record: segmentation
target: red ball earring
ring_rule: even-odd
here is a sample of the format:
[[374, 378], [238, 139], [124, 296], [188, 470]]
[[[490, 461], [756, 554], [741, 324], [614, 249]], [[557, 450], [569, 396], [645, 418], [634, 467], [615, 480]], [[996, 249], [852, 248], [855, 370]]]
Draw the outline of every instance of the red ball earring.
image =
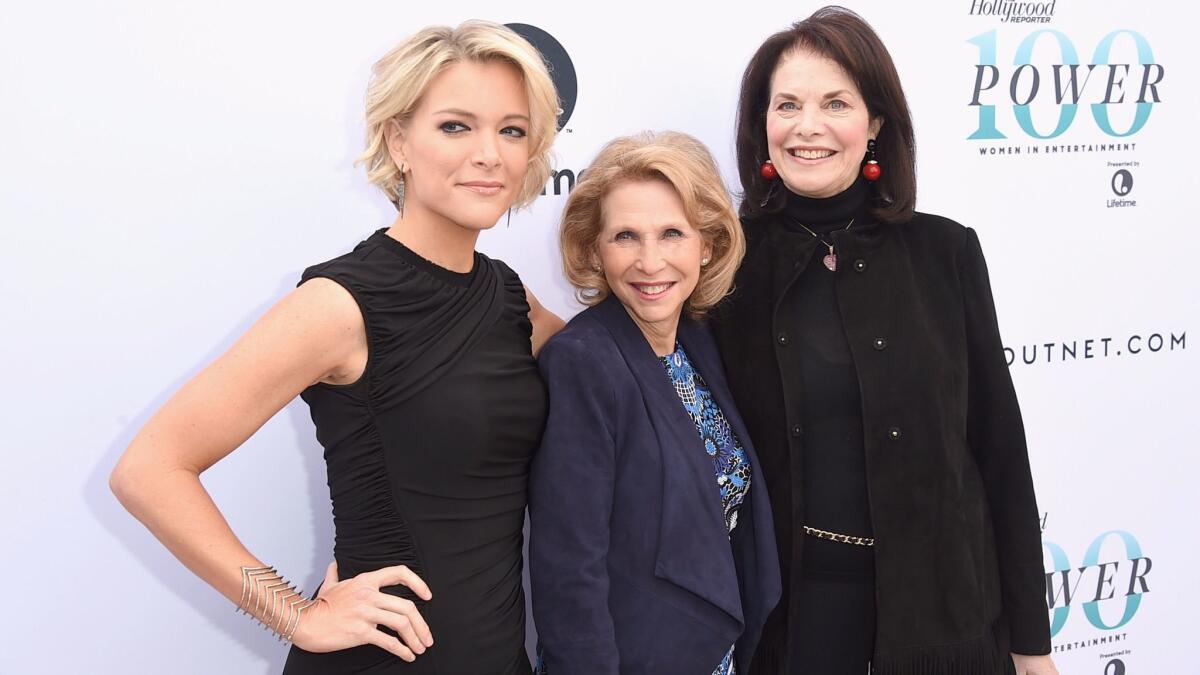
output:
[[766, 159], [760, 168], [760, 173], [763, 178], [769, 181], [775, 181], [778, 177], [778, 171], [770, 159]]
[[881, 168], [877, 160], [875, 151], [876, 145], [875, 139], [868, 139], [867, 146], [867, 162], [862, 168], [862, 176], [867, 180], [873, 182], [878, 180], [882, 173]]

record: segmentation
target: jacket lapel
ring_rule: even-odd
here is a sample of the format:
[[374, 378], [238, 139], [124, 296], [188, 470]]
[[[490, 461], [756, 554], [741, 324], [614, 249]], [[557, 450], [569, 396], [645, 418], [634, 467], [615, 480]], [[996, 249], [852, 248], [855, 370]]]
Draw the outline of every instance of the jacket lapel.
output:
[[[743, 566], [740, 577], [743, 588], [743, 610], [746, 624], [760, 626], [781, 595], [778, 557], [770, 503], [761, 465], [726, 382], [723, 364], [714, 339], [706, 325], [685, 319], [680, 321], [679, 340], [708, 385], [714, 400], [721, 409], [751, 463], [751, 485], [747, 500], [739, 507], [738, 525], [735, 529], [734, 546], [741, 544], [739, 557]], [[745, 528], [753, 532], [736, 532]]]
[[661, 362], [621, 303], [611, 296], [596, 307], [597, 316], [609, 329], [640, 387], [660, 452], [663, 478], [661, 499], [662, 507], [654, 575], [693, 593], [733, 617], [741, 629], [744, 625], [737, 575], [727, 534], [712, 462], [705, 451], [695, 425], [686, 412]]

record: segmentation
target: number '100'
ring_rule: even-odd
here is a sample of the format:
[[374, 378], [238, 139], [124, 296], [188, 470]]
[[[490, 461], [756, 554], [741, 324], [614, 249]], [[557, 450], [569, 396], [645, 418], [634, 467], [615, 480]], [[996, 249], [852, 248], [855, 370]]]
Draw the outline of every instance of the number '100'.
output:
[[[1076, 116], [1080, 99], [1091, 92], [1091, 112], [1099, 128], [1111, 137], [1128, 137], [1139, 131], [1147, 122], [1154, 103], [1161, 102], [1158, 90], [1165, 74], [1164, 66], [1155, 63], [1150, 43], [1140, 34], [1131, 30], [1115, 30], [1102, 38], [1096, 48], [1091, 63], [1081, 66], [1075, 46], [1065, 34], [1050, 28], [1031, 32], [1018, 46], [1013, 62], [1015, 68], [1008, 79], [1008, 91], [1015, 117], [1021, 129], [1029, 136], [1040, 139], [1054, 138], [1065, 132], [1072, 124]], [[967, 41], [980, 49], [971, 105], [978, 108], [978, 126], [968, 139], [987, 140], [1008, 138], [997, 127], [996, 106], [980, 103], [981, 95], [1001, 84], [1001, 71], [997, 64], [997, 30], [993, 29]], [[1041, 133], [1034, 126], [1030, 106], [1040, 92], [1051, 88], [1042, 86], [1044, 74], [1032, 61], [1033, 49], [1040, 37], [1052, 36], [1059, 46], [1062, 63], [1050, 65], [1053, 95], [1060, 109], [1057, 124], [1049, 133]], [[1127, 93], [1137, 93], [1135, 115], [1130, 128], [1122, 132], [1114, 129], [1109, 117], [1108, 105], [1124, 103]], [[1123, 34], [1133, 39], [1138, 57], [1138, 64], [1109, 64], [1113, 43]], [[1104, 77], [1102, 81], [1092, 79], [1094, 70]]]

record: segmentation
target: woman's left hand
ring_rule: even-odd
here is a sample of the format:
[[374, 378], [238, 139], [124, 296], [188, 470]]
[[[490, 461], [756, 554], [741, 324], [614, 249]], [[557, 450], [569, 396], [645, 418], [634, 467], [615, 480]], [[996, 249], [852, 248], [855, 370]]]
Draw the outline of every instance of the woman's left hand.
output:
[[1024, 655], [1013, 653], [1012, 657], [1015, 667], [1017, 675], [1059, 675], [1059, 672], [1055, 666], [1052, 659], [1049, 655]]

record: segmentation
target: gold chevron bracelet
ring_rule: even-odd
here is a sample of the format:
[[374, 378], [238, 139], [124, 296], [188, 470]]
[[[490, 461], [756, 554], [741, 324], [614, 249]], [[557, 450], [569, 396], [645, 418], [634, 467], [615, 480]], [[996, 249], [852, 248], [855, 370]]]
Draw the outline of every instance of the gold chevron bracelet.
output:
[[265, 628], [275, 634], [279, 640], [290, 642], [298, 626], [304, 611], [316, 603], [316, 600], [308, 599], [273, 568], [265, 566], [255, 567], [242, 566], [242, 593], [236, 610], [248, 614]]

